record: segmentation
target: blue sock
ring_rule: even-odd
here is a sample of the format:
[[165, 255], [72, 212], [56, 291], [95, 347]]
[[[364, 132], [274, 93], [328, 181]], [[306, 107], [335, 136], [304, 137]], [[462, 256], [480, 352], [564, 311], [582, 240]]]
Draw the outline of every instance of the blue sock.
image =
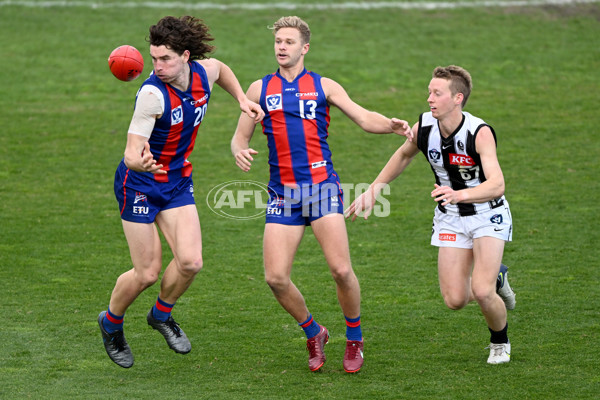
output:
[[320, 326], [314, 320], [311, 313], [309, 316], [306, 321], [303, 322], [298, 324], [304, 331], [306, 335], [307, 339], [309, 339], [317, 335], [320, 331]]
[[358, 341], [362, 340], [362, 332], [361, 328], [360, 315], [356, 318], [351, 318], [345, 317], [347, 327], [346, 331], [346, 335], [348, 340]]
[[166, 321], [171, 315], [171, 311], [175, 304], [170, 304], [165, 302], [158, 297], [156, 302], [152, 309], [152, 314], [155, 319], [161, 321]]
[[118, 316], [112, 313], [109, 308], [102, 322], [104, 329], [110, 334], [114, 333], [114, 332], [119, 330], [123, 330], [124, 315]]

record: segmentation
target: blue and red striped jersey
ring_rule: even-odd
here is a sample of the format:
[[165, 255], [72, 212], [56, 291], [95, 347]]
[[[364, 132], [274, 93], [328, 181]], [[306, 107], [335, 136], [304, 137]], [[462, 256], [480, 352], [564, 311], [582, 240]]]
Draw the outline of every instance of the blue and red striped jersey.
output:
[[170, 176], [189, 177], [192, 172], [192, 165], [188, 158], [194, 147], [198, 129], [206, 113], [207, 107], [211, 92], [205, 68], [195, 61], [189, 62], [191, 73], [191, 81], [188, 89], [184, 92], [168, 84], [163, 83], [158, 77], [153, 74], [141, 85], [153, 85], [160, 89], [163, 95], [165, 108], [162, 116], [157, 119], [149, 140], [150, 149], [158, 164], [163, 164], [163, 169], [170, 172], [166, 175], [158, 175], [150, 174], [158, 182], [168, 182]]
[[314, 184], [324, 181], [334, 172], [331, 157], [331, 153], [327, 141], [330, 118], [327, 100], [321, 85], [321, 76], [305, 69], [293, 82], [289, 82], [277, 72], [266, 76], [262, 80], [260, 104], [266, 114], [262, 122], [263, 133], [267, 136], [269, 152], [270, 184], [292, 186], [304, 184]]

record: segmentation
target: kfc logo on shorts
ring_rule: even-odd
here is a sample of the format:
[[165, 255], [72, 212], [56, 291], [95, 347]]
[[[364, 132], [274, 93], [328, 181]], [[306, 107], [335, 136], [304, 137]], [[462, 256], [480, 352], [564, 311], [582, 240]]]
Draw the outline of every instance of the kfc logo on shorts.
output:
[[183, 120], [183, 113], [181, 105], [171, 110], [171, 126], [176, 125], [182, 122]]
[[474, 160], [469, 156], [465, 155], [457, 154], [450, 154], [449, 156], [449, 160], [451, 165], [468, 166], [474, 166], [475, 164]]
[[270, 111], [278, 110], [282, 109], [282, 105], [281, 94], [272, 94], [274, 95], [270, 95], [266, 96], [266, 100], [267, 110]]
[[456, 242], [456, 234], [440, 233], [439, 236], [439, 240], [442, 241], [452, 242]]

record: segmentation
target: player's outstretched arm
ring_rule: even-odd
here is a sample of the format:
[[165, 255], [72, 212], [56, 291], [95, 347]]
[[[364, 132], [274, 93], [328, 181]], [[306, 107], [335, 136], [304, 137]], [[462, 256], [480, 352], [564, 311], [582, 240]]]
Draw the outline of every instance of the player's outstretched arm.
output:
[[[383, 188], [390, 183], [404, 171], [419, 151], [415, 143], [411, 141], [405, 141], [403, 145], [395, 152], [370, 186], [368, 190], [362, 194], [345, 210], [344, 214], [346, 218], [352, 217], [353, 222], [361, 212], [365, 220], [368, 218], [375, 203], [375, 200]], [[418, 122], [411, 130], [414, 137], [416, 137], [418, 130]]]
[[[231, 142], [231, 150], [235, 160], [236, 164], [242, 171], [247, 172], [249, 171], [254, 160], [253, 156], [259, 153], [248, 146], [252, 137], [257, 122], [246, 113], [241, 113], [239, 118], [237, 127]], [[253, 83], [248, 90], [246, 95], [251, 102], [256, 102], [260, 98], [261, 84], [260, 80]]]
[[[256, 102], [250, 100], [243, 91], [243, 90], [237, 78], [231, 68], [222, 62], [216, 59], [211, 59], [207, 60], [202, 60], [203, 65], [208, 65], [213, 71], [214, 82], [221, 87], [237, 100], [240, 106], [240, 110], [252, 118], [253, 118], [256, 123], [260, 122], [264, 116], [264, 112]], [[211, 75], [209, 73], [209, 80]]]
[[409, 141], [413, 141], [413, 135], [410, 126], [407, 121], [396, 118], [391, 119], [377, 112], [367, 110], [353, 101], [341, 85], [334, 81], [328, 78], [323, 78], [322, 83], [328, 102], [337, 107], [354, 122], [367, 132], [379, 134], [395, 133], [399, 135], [407, 137]]

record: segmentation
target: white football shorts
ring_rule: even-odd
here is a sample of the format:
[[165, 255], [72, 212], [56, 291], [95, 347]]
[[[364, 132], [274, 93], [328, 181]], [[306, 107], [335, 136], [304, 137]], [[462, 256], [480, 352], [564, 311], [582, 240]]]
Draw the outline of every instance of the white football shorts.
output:
[[508, 242], [512, 241], [512, 219], [508, 202], [504, 200], [503, 205], [489, 210], [483, 213], [471, 216], [460, 216], [447, 214], [442, 212], [436, 207], [433, 220], [433, 227], [431, 241], [431, 245], [439, 247], [449, 247], [473, 249], [473, 239], [481, 237], [494, 237]]

